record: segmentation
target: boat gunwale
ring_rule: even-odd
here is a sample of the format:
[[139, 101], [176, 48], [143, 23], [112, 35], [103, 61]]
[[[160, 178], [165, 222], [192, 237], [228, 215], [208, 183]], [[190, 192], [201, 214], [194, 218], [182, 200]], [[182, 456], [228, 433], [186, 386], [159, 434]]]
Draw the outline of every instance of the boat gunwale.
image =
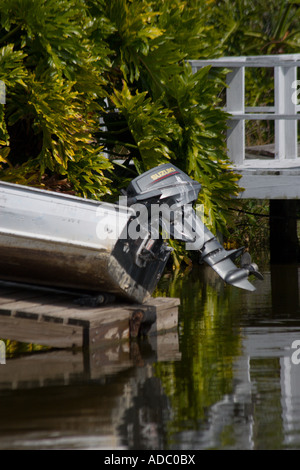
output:
[[[40, 195], [44, 197], [46, 196], [55, 198], [63, 201], [78, 202], [81, 204], [86, 205], [86, 209], [88, 209], [88, 205], [90, 204], [94, 206], [106, 206], [104, 207], [116, 211], [121, 211], [129, 215], [135, 215], [135, 211], [128, 206], [122, 205], [116, 203], [112, 203], [104, 201], [91, 199], [68, 194], [67, 193], [57, 192], [40, 188], [38, 188], [12, 183], [0, 181], [0, 196], [1, 194], [1, 188], [5, 189], [6, 188], [19, 192], [24, 191], [29, 193], [34, 193], [35, 196]], [[5, 194], [5, 191], [2, 192]]]

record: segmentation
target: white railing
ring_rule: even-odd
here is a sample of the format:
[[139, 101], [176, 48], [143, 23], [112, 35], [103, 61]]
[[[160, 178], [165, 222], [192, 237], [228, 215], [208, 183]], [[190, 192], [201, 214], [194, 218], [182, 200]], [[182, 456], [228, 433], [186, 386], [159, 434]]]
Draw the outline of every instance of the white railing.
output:
[[[284, 54], [280, 55], [227, 57], [209, 60], [190, 60], [194, 72], [204, 66], [221, 67], [230, 70], [227, 75], [226, 106], [225, 110], [232, 115], [228, 124], [227, 139], [228, 157], [237, 166], [243, 166], [245, 159], [245, 120], [275, 120], [275, 145], [274, 160], [279, 161], [293, 160], [298, 164], [295, 160], [298, 156], [298, 125], [300, 107], [298, 103], [300, 102], [300, 81], [297, 82], [297, 69], [300, 65], [300, 54]], [[245, 107], [245, 67], [274, 67], [274, 106], [266, 107]]]

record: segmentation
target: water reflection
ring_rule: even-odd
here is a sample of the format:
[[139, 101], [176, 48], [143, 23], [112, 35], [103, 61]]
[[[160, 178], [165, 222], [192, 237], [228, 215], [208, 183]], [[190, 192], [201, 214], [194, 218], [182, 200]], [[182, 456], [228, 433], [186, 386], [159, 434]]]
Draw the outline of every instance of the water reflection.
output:
[[[194, 279], [192, 290], [183, 284], [187, 281], [180, 281], [182, 292], [190, 292], [190, 296], [183, 296], [182, 324], [184, 329], [181, 339], [182, 353], [182, 361], [176, 365], [176, 369], [187, 365], [190, 376], [195, 375], [185, 390], [185, 400], [193, 403], [201, 401], [200, 407], [192, 406], [193, 412], [198, 409], [197, 415], [193, 422], [186, 412], [182, 413], [183, 405], [178, 401], [179, 393], [174, 394], [173, 408], [177, 409], [180, 416], [178, 423], [172, 422], [172, 440], [174, 448], [193, 448], [268, 449], [293, 447], [300, 448], [300, 366], [292, 363], [291, 358], [292, 354], [291, 345], [296, 338], [300, 339], [299, 296], [299, 268], [295, 266], [272, 266], [273, 269], [265, 270], [265, 282], [256, 284], [257, 290], [253, 295], [220, 285], [217, 278], [208, 284]], [[192, 340], [197, 342], [197, 348], [190, 349], [191, 331], [198, 331]], [[198, 315], [193, 315], [198, 307]], [[179, 376], [183, 370], [174, 375]], [[192, 312], [191, 318], [186, 317]]]
[[189, 449], [300, 449], [300, 365], [292, 363], [292, 342], [300, 339], [299, 292], [299, 266], [271, 266], [266, 263], [263, 282], [255, 281], [257, 292], [249, 293], [224, 285], [209, 268], [202, 267], [182, 276], [164, 276], [156, 294], [180, 297], [179, 331], [169, 334], [91, 352], [50, 351], [8, 359], [7, 364], [0, 367], [0, 448], [91, 448], [114, 449]]
[[[0, 449], [47, 449], [56, 448], [121, 449], [128, 447], [123, 442], [122, 434], [126, 435], [126, 441], [131, 440], [131, 434], [138, 434], [141, 445], [143, 432], [147, 441], [146, 448], [157, 445], [162, 435], [163, 420], [158, 411], [162, 410], [163, 417], [167, 418], [168, 398], [163, 392], [160, 380], [153, 375], [153, 363], [159, 360], [180, 359], [178, 347], [178, 336], [175, 331], [159, 337], [153, 337], [140, 342], [126, 343], [88, 352], [52, 351], [20, 356], [6, 362], [8, 367], [0, 369]], [[139, 403], [139, 410], [134, 417], [131, 411], [137, 410], [135, 403]], [[147, 397], [152, 397], [150, 403], [143, 401]], [[157, 412], [152, 413], [155, 405]], [[148, 429], [153, 429], [151, 434]], [[123, 423], [125, 417], [125, 428]]]

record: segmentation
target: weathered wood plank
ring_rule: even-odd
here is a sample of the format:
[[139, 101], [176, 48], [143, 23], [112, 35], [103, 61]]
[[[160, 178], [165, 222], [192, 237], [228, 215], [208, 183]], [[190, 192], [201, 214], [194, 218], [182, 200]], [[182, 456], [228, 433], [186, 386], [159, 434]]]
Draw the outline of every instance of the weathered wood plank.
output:
[[38, 305], [34, 307], [29, 307], [21, 309], [20, 311], [25, 311], [30, 310], [30, 312], [35, 313], [41, 317], [43, 316], [48, 317], [49, 315], [53, 317], [53, 320], [55, 320], [55, 314], [58, 312], [66, 310], [70, 305], [69, 301], [62, 302], [64, 301], [61, 301], [56, 304], [57, 303], [53, 302], [50, 304], [44, 303], [40, 305]]
[[[150, 299], [142, 305], [124, 303], [105, 305], [97, 308], [78, 305], [74, 303], [74, 297], [66, 295], [51, 295], [45, 293], [30, 291], [26, 292], [8, 292], [0, 298], [0, 337], [14, 340], [64, 348], [73, 346], [80, 347], [93, 347], [106, 344], [110, 342], [121, 342], [137, 335], [143, 330], [143, 334], [154, 334], [171, 330], [177, 326], [179, 299], [159, 297]], [[138, 330], [132, 331], [132, 317], [137, 314], [141, 314], [140, 321], [135, 324]]]
[[146, 303], [142, 305], [148, 306], [146, 305], [154, 305], [158, 308], [162, 308], [162, 306], [166, 306], [167, 308], [177, 306], [181, 305], [180, 304], [180, 300], [179, 298], [159, 297], [149, 299]]
[[39, 297], [32, 297], [26, 300], [19, 300], [13, 301], [15, 300], [11, 299], [5, 303], [3, 302], [0, 303], [0, 311], [3, 310], [11, 310], [12, 314], [14, 314], [20, 312], [24, 313], [25, 316], [26, 312], [31, 313], [34, 307], [38, 307], [42, 305], [45, 305], [45, 297], [41, 296], [37, 296]]
[[85, 345], [90, 348], [98, 347], [97, 348], [106, 346], [108, 342], [119, 343], [130, 338], [129, 317], [128, 315], [127, 318], [123, 318], [122, 320], [111, 321], [110, 323], [103, 323], [102, 325], [86, 328], [85, 333], [86, 334], [85, 341]]
[[95, 308], [83, 307], [76, 307], [65, 308], [61, 310], [57, 310], [51, 311], [47, 314], [48, 318], [58, 318], [63, 319], [64, 322], [70, 324], [75, 324], [88, 327], [96, 326], [104, 324], [108, 324], [112, 321], [118, 320], [122, 320], [124, 318], [128, 318], [129, 314], [129, 309], [118, 305], [114, 307], [108, 307], [110, 308], [102, 307]]

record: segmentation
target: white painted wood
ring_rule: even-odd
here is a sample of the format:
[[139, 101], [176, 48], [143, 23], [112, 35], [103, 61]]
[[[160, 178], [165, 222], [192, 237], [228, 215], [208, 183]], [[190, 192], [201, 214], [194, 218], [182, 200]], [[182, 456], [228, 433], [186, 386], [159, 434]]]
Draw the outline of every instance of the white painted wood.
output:
[[[233, 114], [244, 113], [245, 91], [245, 74], [244, 68], [233, 68], [231, 72], [228, 73], [226, 78], [228, 87], [226, 91], [227, 108], [227, 112]], [[228, 156], [233, 163], [238, 164], [243, 162], [245, 157], [245, 120], [233, 119], [228, 122], [227, 139]]]
[[300, 175], [297, 176], [285, 175], [243, 175], [239, 182], [240, 187], [243, 189], [238, 197], [242, 199], [300, 199]]
[[[276, 66], [274, 75], [275, 83], [275, 89], [274, 93], [275, 103], [275, 111], [277, 115], [288, 113], [291, 117], [292, 116], [297, 114], [296, 105], [292, 100], [292, 94], [294, 91], [292, 85], [297, 78], [297, 67], [288, 67]], [[297, 158], [297, 121], [285, 119], [282, 115], [282, 119], [277, 120], [275, 123], [275, 159]]]
[[[300, 97], [295, 88], [297, 77], [297, 67], [300, 67], [300, 54], [280, 54], [278, 55], [227, 57], [206, 60], [196, 60], [190, 61], [194, 72], [204, 66], [210, 65], [214, 67], [229, 69], [227, 80], [228, 87], [226, 96], [227, 102], [224, 110], [231, 115], [228, 124], [229, 128], [227, 138], [228, 155], [235, 169], [242, 177], [239, 183], [242, 190], [239, 197], [243, 198], [266, 199], [300, 199], [300, 157], [298, 160], [297, 129], [298, 121], [300, 117], [300, 105], [299, 100], [293, 100], [292, 96]], [[274, 106], [265, 106], [245, 107], [244, 101], [245, 89], [244, 76], [246, 67], [269, 67], [274, 68]], [[271, 152], [262, 159], [249, 157], [245, 152], [245, 124], [246, 120], [275, 120], [275, 151]]]
[[[227, 76], [227, 101], [225, 111], [232, 115], [228, 123], [229, 129], [227, 133], [227, 146], [229, 159], [236, 165], [242, 164], [245, 160], [245, 120], [275, 120], [275, 159], [296, 159], [298, 155], [297, 142], [297, 122], [300, 118], [299, 112], [300, 106], [292, 101], [292, 96], [295, 91], [293, 84], [297, 78], [297, 68], [300, 64], [300, 54], [280, 54], [278, 55], [227, 57], [205, 60], [194, 60], [190, 61], [194, 71], [206, 65], [231, 69]], [[245, 107], [244, 101], [245, 91], [244, 73], [246, 67], [274, 67], [274, 96], [275, 106], [263, 107]]]
[[253, 107], [245, 107], [245, 112], [248, 113], [258, 113], [262, 112], [267, 113], [274, 113], [275, 111], [275, 106], [265, 106], [261, 107], [259, 106], [255, 106]]
[[277, 55], [246, 56], [232, 57], [224, 57], [212, 59], [202, 60], [191, 60], [190, 62], [194, 67], [198, 68], [202, 67], [206, 65], [211, 65], [215, 67], [229, 68], [234, 67], [268, 67], [283, 66], [283, 65], [287, 67], [292, 66], [300, 66], [300, 54], [279, 54]]
[[[276, 113], [238, 113], [232, 112], [232, 118], [230, 119], [237, 120], [280, 120], [291, 121], [300, 120], [300, 115], [294, 114], [280, 113], [282, 114]], [[288, 158], [295, 158], [293, 157], [285, 157]]]
[[235, 168], [239, 171], [243, 171], [251, 169], [256, 170], [269, 170], [267, 171], [274, 170], [274, 171], [289, 170], [295, 172], [300, 172], [300, 159], [290, 159], [278, 160], [280, 159], [274, 160], [273, 158], [265, 159], [259, 159], [253, 158], [245, 160], [242, 165], [235, 165]]

